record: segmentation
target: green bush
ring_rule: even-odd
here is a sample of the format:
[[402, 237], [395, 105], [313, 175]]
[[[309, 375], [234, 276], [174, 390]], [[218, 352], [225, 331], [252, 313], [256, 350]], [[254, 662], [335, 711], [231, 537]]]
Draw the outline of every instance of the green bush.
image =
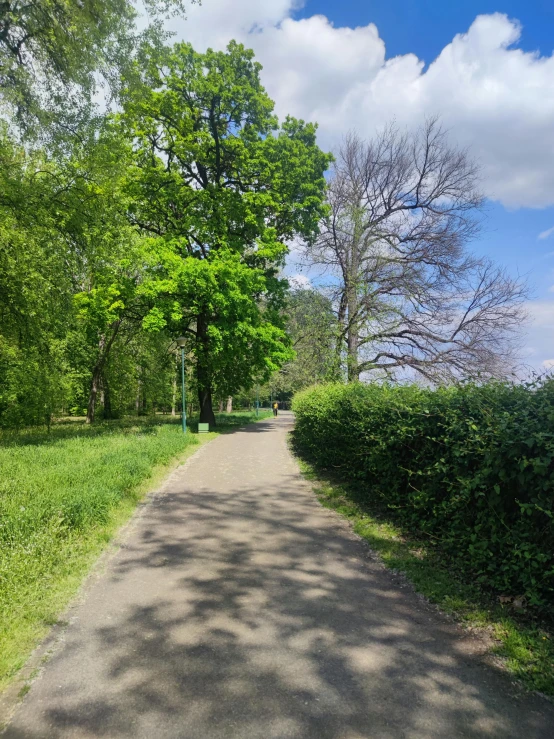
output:
[[295, 439], [300, 450], [308, 454], [315, 463], [363, 481], [363, 488], [371, 500], [383, 503], [408, 530], [427, 536], [449, 559], [484, 586], [508, 595], [525, 596], [529, 604], [545, 611], [554, 605], [554, 383], [552, 379], [542, 383], [514, 386], [500, 383], [466, 384], [434, 390], [411, 386], [367, 385], [328, 385], [311, 388], [297, 395], [293, 403], [296, 419]]

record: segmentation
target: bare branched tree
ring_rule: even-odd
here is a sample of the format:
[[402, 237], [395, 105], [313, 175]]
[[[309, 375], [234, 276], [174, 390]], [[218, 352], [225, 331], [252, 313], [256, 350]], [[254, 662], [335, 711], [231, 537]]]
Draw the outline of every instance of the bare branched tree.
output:
[[434, 118], [414, 133], [403, 133], [393, 124], [367, 144], [354, 134], [344, 139], [328, 189], [329, 214], [321, 225], [320, 239], [305, 252], [309, 264], [322, 266], [330, 276], [329, 285], [338, 313], [340, 355], [345, 357], [350, 382], [373, 370], [390, 377], [409, 370], [437, 383], [468, 375], [499, 376], [513, 363], [518, 331], [522, 321], [526, 287], [488, 260], [471, 255], [466, 248], [479, 232], [483, 199], [478, 187], [478, 168], [465, 151], [453, 148], [439, 122]]

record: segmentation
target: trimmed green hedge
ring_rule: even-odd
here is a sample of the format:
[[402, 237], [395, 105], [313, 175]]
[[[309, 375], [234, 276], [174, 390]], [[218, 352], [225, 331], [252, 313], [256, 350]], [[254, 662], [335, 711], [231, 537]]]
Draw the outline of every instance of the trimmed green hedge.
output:
[[297, 395], [292, 405], [296, 416], [295, 441], [314, 463], [361, 480], [369, 499], [382, 501], [405, 527], [430, 538], [445, 556], [485, 586], [507, 595], [526, 597], [529, 604], [543, 610], [553, 609], [554, 595], [554, 380], [535, 385], [513, 386], [500, 383], [481, 385], [466, 384], [434, 390], [414, 386], [346, 385], [335, 384], [311, 388]]

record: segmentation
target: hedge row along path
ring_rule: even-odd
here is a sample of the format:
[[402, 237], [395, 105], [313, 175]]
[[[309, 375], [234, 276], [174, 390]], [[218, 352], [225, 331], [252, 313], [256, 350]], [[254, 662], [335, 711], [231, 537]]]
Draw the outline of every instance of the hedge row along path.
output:
[[293, 422], [290, 413], [214, 439], [171, 476], [160, 492], [139, 512], [122, 537], [122, 547], [89, 582], [68, 616], [69, 625], [5, 731], [9, 739], [128, 737], [135, 739], [361, 739], [485, 737], [518, 738], [553, 737], [554, 707], [539, 697], [521, 693], [502, 672], [483, 662], [480, 644], [446, 622], [378, 563], [338, 516], [320, 506], [287, 449], [286, 436]]

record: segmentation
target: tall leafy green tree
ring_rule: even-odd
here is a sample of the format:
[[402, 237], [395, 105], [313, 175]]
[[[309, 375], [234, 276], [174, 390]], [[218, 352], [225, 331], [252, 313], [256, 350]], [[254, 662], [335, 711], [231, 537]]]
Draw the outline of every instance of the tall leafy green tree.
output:
[[135, 202], [130, 219], [143, 232], [151, 235], [150, 277], [142, 287], [144, 296], [157, 302], [145, 318], [145, 326], [156, 331], [166, 327], [190, 338], [189, 351], [194, 357], [202, 422], [216, 423], [212, 409], [212, 390], [229, 395], [259, 379], [266, 378], [290, 357], [290, 343], [286, 335], [281, 314], [287, 283], [277, 276], [287, 251], [287, 241], [299, 235], [308, 240], [314, 236], [323, 210], [324, 176], [331, 158], [316, 146], [316, 125], [288, 118], [280, 128], [271, 101], [260, 82], [260, 65], [253, 60], [253, 53], [233, 41], [225, 52], [196, 53], [188, 43], [146, 54], [146, 66], [135, 70], [142, 84], [132, 84], [123, 98], [124, 113], [120, 118], [133, 142], [135, 166], [128, 188]]
[[0, 420], [4, 423], [42, 423], [63, 400], [63, 338], [71, 308], [71, 282], [65, 243], [52, 224], [52, 211], [47, 205], [52, 194], [53, 168], [40, 152], [29, 152], [12, 140], [5, 126], [0, 129]]
[[128, 221], [126, 214], [129, 204], [123, 185], [130, 162], [128, 147], [114, 129], [102, 127], [99, 131], [90, 128], [81, 140], [75, 143], [70, 157], [58, 168], [59, 192], [55, 202], [56, 224], [73, 255], [73, 295], [76, 323], [85, 346], [90, 384], [87, 405], [87, 422], [94, 421], [97, 399], [101, 388], [105, 398], [107, 385], [106, 366], [110, 353], [119, 334], [124, 333], [127, 338], [141, 329], [141, 321], [148, 309], [148, 304], [138, 290], [143, 276], [143, 246], [141, 237]]
[[126, 217], [128, 200], [121, 187], [128, 163], [128, 146], [117, 137], [94, 127], [84, 131], [62, 159], [56, 160], [40, 151], [31, 152], [13, 142], [4, 130], [0, 155], [0, 413], [4, 424], [40, 422], [62, 408], [88, 406], [87, 419], [93, 421], [98, 396], [107, 397], [107, 362], [119, 334], [125, 338], [117, 346], [124, 351], [134, 333], [140, 333], [142, 319], [149, 307], [137, 289], [142, 277], [142, 239]]

